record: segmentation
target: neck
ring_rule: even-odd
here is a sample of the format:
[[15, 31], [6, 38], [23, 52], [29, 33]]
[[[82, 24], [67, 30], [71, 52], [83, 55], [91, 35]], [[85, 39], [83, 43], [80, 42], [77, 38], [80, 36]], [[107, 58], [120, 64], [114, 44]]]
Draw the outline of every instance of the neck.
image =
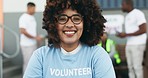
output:
[[32, 15], [31, 13], [27, 11], [27, 14]]
[[72, 44], [67, 44], [61, 43], [61, 47], [68, 52], [70, 52], [77, 48], [79, 44], [79, 42]]
[[129, 8], [128, 13], [132, 11], [134, 8], [130, 7], [132, 8]]
[[104, 39], [103, 38], [102, 43], [104, 43], [108, 40], [106, 39]]

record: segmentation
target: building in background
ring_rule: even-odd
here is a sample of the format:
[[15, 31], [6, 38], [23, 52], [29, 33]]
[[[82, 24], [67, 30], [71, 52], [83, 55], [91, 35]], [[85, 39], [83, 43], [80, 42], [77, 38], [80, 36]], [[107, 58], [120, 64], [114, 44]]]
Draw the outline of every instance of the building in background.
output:
[[[106, 10], [115, 9], [120, 9], [121, 7], [122, 0], [96, 0], [100, 3], [99, 4], [102, 8], [102, 9]], [[134, 5], [135, 7], [140, 9], [144, 9], [148, 8], [148, 0], [132, 0], [134, 1]]]
[[[18, 18], [19, 20], [20, 15], [26, 11], [26, 4], [29, 2], [34, 2], [36, 5], [36, 12], [35, 17], [37, 20], [38, 29], [38, 33], [43, 34], [45, 35], [46, 31], [42, 30], [42, 20], [43, 10], [45, 6], [46, 0], [0, 0], [0, 1], [4, 1], [2, 2], [3, 8], [3, 14], [4, 18], [3, 22], [5, 26], [6, 26], [17, 33], [19, 36]], [[120, 7], [121, 9], [121, 4], [122, 0], [96, 0], [98, 1], [100, 6], [103, 11], [103, 15], [119, 15], [124, 16], [125, 14], [121, 12]], [[10, 53], [8, 54], [13, 54], [16, 50], [16, 46], [15, 39], [10, 32], [6, 31], [3, 32], [5, 33], [4, 40], [4, 51]], [[10, 68], [15, 68], [15, 70], [12, 70], [6, 73], [6, 75], [8, 75], [15, 71], [18, 72], [19, 72], [20, 68], [16, 68], [13, 66], [17, 66], [17, 67], [21, 66], [22, 62], [22, 57], [21, 52], [17, 57], [13, 59], [8, 59], [12, 61], [4, 61], [4, 66], [6, 62], [7, 65], [12, 65]], [[134, 4], [135, 7], [141, 9], [145, 14], [147, 18], [148, 16], [148, 0], [134, 0], [135, 3]], [[112, 35], [108, 37], [112, 39], [118, 44], [125, 44], [126, 40], [127, 39], [119, 39]], [[122, 30], [123, 32], [124, 30], [124, 26]], [[16, 78], [20, 78], [18, 77], [13, 77]], [[7, 77], [3, 77], [6, 78], [8, 78]], [[148, 17], [147, 20], [148, 22]], [[8, 68], [9, 68], [9, 67], [5, 67]], [[9, 64], [10, 63], [12, 64]], [[10, 78], [11, 76], [9, 77]]]

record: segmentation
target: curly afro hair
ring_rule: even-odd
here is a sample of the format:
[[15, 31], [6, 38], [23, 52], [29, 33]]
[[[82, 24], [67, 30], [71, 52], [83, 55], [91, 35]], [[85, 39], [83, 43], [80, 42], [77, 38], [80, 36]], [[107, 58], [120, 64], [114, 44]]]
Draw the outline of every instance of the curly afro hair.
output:
[[41, 28], [46, 29], [46, 30], [48, 34], [48, 45], [51, 44], [52, 44], [57, 47], [59, 47], [61, 41], [60, 40], [56, 26], [57, 21], [56, 20], [55, 16], [59, 15], [60, 14], [66, 9], [70, 8], [77, 11], [77, 12], [83, 16], [83, 32], [81, 37], [80, 38], [80, 42], [81, 42], [89, 46], [92, 46], [98, 44], [99, 40], [100, 40], [102, 35], [103, 35], [104, 29], [104, 24], [106, 21], [104, 17], [102, 16], [101, 11], [99, 5], [98, 5], [96, 0], [47, 0], [46, 3], [45, 9], [43, 15], [43, 27]]

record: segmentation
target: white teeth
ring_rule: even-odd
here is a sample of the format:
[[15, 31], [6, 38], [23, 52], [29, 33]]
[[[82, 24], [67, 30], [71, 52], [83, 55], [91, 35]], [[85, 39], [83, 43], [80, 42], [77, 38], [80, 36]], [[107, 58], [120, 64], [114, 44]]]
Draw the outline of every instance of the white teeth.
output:
[[76, 32], [72, 31], [65, 31], [65, 34], [74, 34]]

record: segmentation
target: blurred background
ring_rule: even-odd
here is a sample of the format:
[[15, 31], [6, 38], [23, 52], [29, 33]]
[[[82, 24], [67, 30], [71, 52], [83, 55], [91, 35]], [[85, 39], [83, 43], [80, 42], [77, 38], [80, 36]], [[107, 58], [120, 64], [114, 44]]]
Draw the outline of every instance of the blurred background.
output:
[[[34, 2], [36, 5], [36, 11], [35, 16], [37, 23], [37, 33], [43, 36], [45, 36], [47, 35], [45, 31], [45, 30], [42, 29], [42, 22], [43, 12], [46, 2], [46, 0], [4, 0], [0, 0], [0, 78], [22, 78], [22, 54], [19, 45], [19, 37], [20, 35], [18, 21], [20, 16], [25, 12], [26, 12], [26, 4], [29, 2]], [[105, 23], [106, 27], [106, 31], [109, 33], [108, 36], [111, 39], [115, 41], [117, 45], [116, 48], [118, 50], [121, 60], [121, 64], [115, 67], [117, 78], [128, 78], [128, 72], [125, 55], [125, 48], [126, 38], [122, 39], [115, 36], [117, 30], [119, 32], [123, 32], [125, 31], [124, 24], [124, 20], [126, 13], [123, 13], [121, 10], [121, 6], [122, 0], [97, 0], [98, 3], [102, 10], [102, 13], [107, 20], [107, 23]], [[145, 16], [148, 22], [148, 0], [134, 0], [134, 6], [144, 12]], [[45, 40], [38, 46], [42, 46], [46, 44]], [[144, 77], [147, 78], [148, 78], [148, 77]]]

